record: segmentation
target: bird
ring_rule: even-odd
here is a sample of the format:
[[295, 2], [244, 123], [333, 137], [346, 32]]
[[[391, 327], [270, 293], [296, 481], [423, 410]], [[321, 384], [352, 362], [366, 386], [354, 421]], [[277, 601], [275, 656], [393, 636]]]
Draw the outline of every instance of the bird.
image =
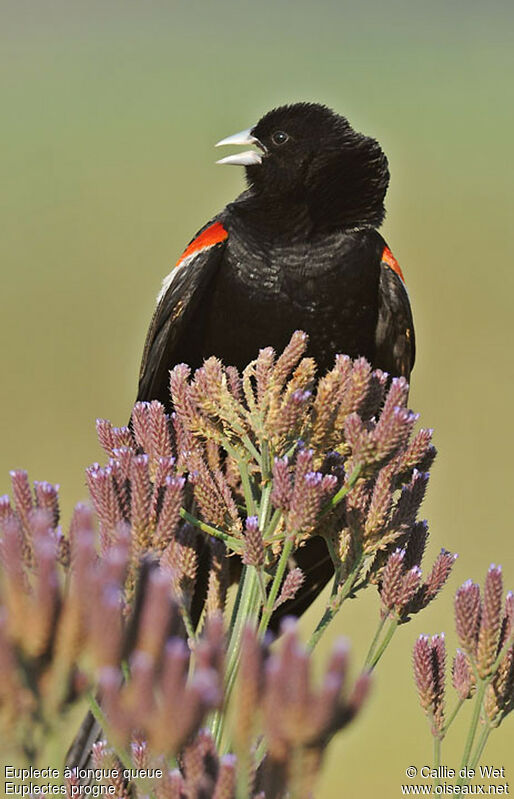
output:
[[[281, 351], [298, 328], [309, 334], [308, 355], [315, 359], [321, 373], [333, 366], [336, 354], [343, 353], [355, 358], [361, 356], [390, 375], [409, 377], [415, 361], [415, 337], [411, 307], [403, 273], [390, 248], [378, 230], [385, 216], [384, 201], [390, 178], [387, 158], [376, 140], [354, 130], [347, 119], [321, 104], [301, 102], [275, 108], [264, 115], [253, 127], [222, 139], [216, 145], [253, 148], [219, 159], [218, 164], [244, 166], [248, 188], [199, 230], [163, 281], [144, 346], [136, 401], [160, 401], [170, 412], [169, 371], [177, 364], [186, 363], [195, 370], [211, 355], [241, 370], [266, 346]], [[290, 559], [304, 572], [305, 580], [298, 594], [275, 610], [269, 628], [276, 633], [283, 615], [301, 615], [316, 598], [334, 572], [323, 537], [313, 535]], [[102, 736], [100, 726], [89, 713], [68, 752], [66, 764], [81, 768], [90, 762], [92, 744]], [[199, 554], [196, 592], [191, 613], [195, 627], [201, 615], [209, 567], [209, 547], [207, 541]]]
[[245, 166], [248, 188], [205, 225], [191, 241], [163, 282], [146, 340], [139, 377], [138, 401], [157, 399], [169, 407], [169, 369], [182, 361], [197, 369], [211, 354], [241, 369], [265, 346], [283, 349], [295, 329], [303, 329], [309, 336], [309, 353], [323, 370], [332, 366], [335, 353], [366, 357], [372, 365], [394, 376], [409, 376], [414, 363], [415, 347], [412, 314], [402, 271], [378, 229], [385, 217], [384, 200], [389, 181], [388, 161], [377, 141], [354, 130], [346, 119], [318, 103], [296, 103], [271, 110], [252, 128], [220, 140], [216, 146], [249, 145], [255, 148], [223, 158], [216, 163]]
[[[320, 373], [332, 367], [336, 354], [343, 353], [354, 358], [362, 356], [389, 375], [409, 377], [415, 361], [415, 337], [411, 307], [403, 273], [390, 248], [378, 230], [385, 216], [384, 200], [390, 179], [387, 157], [376, 140], [354, 130], [347, 119], [319, 103], [298, 102], [270, 110], [254, 126], [219, 141], [216, 146], [242, 146], [252, 148], [221, 158], [217, 164], [244, 166], [248, 188], [198, 231], [163, 282], [145, 343], [139, 378], [137, 401], [159, 400], [170, 410], [169, 371], [181, 361], [196, 369], [211, 355], [241, 370], [265, 347], [284, 348], [295, 330], [300, 329], [309, 334], [308, 355], [316, 360]], [[314, 535], [294, 556], [306, 580], [296, 598], [285, 603], [273, 616], [271, 627], [277, 629], [281, 617], [286, 614], [301, 615], [334, 573], [324, 540]], [[199, 615], [202, 603], [200, 599], [195, 606]]]

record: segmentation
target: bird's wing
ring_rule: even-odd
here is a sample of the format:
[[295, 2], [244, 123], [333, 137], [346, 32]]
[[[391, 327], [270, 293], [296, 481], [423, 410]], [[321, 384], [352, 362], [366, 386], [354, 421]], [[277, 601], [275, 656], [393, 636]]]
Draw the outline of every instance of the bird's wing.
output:
[[409, 298], [400, 266], [387, 246], [385, 246], [382, 253], [380, 267], [378, 316], [375, 340], [376, 348], [376, 360], [384, 370], [395, 376], [403, 375], [408, 378], [414, 365], [415, 357], [415, 337], [413, 321]]
[[168, 371], [176, 364], [177, 352], [179, 348], [183, 349], [183, 339], [187, 335], [190, 321], [209, 285], [210, 280], [220, 263], [226, 244], [228, 233], [221, 221], [215, 219], [201, 229], [187, 247], [175, 266], [164, 280], [146, 340], [139, 375], [138, 401], [148, 401], [154, 399], [166, 400], [168, 389]]

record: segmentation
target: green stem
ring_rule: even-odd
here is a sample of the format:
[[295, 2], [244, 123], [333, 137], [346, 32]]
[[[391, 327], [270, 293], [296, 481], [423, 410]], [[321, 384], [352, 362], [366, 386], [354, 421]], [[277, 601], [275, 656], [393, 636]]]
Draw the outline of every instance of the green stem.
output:
[[363, 468], [362, 464], [358, 464], [354, 469], [347, 483], [344, 484], [328, 502], [321, 512], [322, 516], [329, 512], [340, 503], [349, 492], [353, 488], [359, 477]]
[[342, 563], [335, 550], [332, 538], [328, 535], [325, 539], [328, 551], [334, 567], [334, 575], [331, 593], [329, 603], [337, 596], [338, 589], [341, 583]]
[[121, 663], [121, 668], [123, 676], [125, 682], [129, 682], [131, 678], [130, 672], [130, 668], [127, 660], [123, 659]]
[[344, 583], [335, 594], [333, 590], [330, 600], [320, 621], [314, 631], [307, 645], [308, 649], [312, 651], [325, 631], [327, 627], [339, 610], [344, 601], [352, 591], [353, 585], [360, 571], [364, 558], [364, 554], [362, 554], [357, 561]]
[[399, 623], [398, 620], [393, 618], [392, 619], [380, 646], [372, 658], [368, 666], [369, 670], [373, 670], [376, 666], [383, 655], [385, 651], [396, 631]]
[[267, 482], [262, 491], [259, 516], [259, 529], [263, 531], [267, 530], [271, 508], [270, 499], [271, 498], [272, 486], [271, 482]]
[[241, 482], [245, 499], [247, 515], [249, 516], [253, 516], [257, 515], [257, 509], [254, 496], [247, 464], [242, 458], [237, 458], [237, 463], [241, 478]]
[[[461, 761], [460, 771], [467, 769], [473, 744], [478, 726], [484, 696], [487, 685], [487, 680], [479, 679], [475, 696], [475, 705], [472, 718]], [[465, 781], [465, 777], [460, 777], [456, 784], [461, 786]]]
[[[245, 429], [243, 426], [236, 423], [233, 420], [229, 422], [240, 436], [242, 442], [248, 451], [256, 460], [259, 466], [261, 466], [261, 455], [247, 433], [245, 433]], [[228, 453], [236, 460], [239, 458], [239, 454], [227, 436], [221, 435], [221, 441], [222, 445]]]
[[[239, 610], [242, 595], [244, 587], [244, 580], [241, 578], [239, 582], [236, 596], [234, 604], [232, 611], [231, 616], [228, 633], [230, 639], [235, 625]], [[244, 576], [244, 571], [242, 576]]]
[[125, 750], [116, 748], [113, 743], [113, 739], [109, 732], [109, 724], [107, 718], [91, 690], [87, 695], [90, 710], [95, 719], [99, 724], [109, 743], [113, 748], [116, 756], [125, 768], [132, 769], [133, 767], [132, 761], [130, 755]]
[[240, 658], [242, 637], [245, 626], [249, 623], [256, 623], [260, 601], [260, 596], [257, 569], [245, 565], [241, 579], [242, 588], [229, 642], [227, 662], [225, 673], [225, 686], [223, 707], [214, 714], [211, 724], [211, 731], [218, 750], [221, 743], [227, 707], [234, 685]]
[[240, 540], [228, 534], [221, 530], [198, 519], [188, 512], [185, 508], [180, 508], [180, 516], [185, 520], [189, 522], [204, 532], [222, 540], [231, 548], [236, 552], [240, 552], [242, 548], [242, 544]]
[[341, 560], [338, 555], [334, 547], [334, 545], [331, 535], [326, 535], [325, 540], [328, 551], [334, 566], [334, 569], [337, 570], [341, 565]]
[[261, 455], [256, 447], [251, 440], [248, 435], [244, 435], [242, 440], [250, 454], [254, 457], [258, 465], [261, 466], [263, 462]]
[[461, 699], [457, 703], [455, 707], [443, 728], [444, 736], [457, 716], [460, 710], [463, 705], [465, 700]]
[[245, 751], [238, 759], [238, 766], [236, 774], [236, 799], [248, 799], [252, 794], [251, 790], [253, 781], [252, 778], [252, 771], [251, 752]]
[[[441, 738], [438, 736], [434, 736], [433, 741], [433, 749], [434, 769], [437, 770], [441, 763]], [[440, 780], [438, 776], [434, 781], [433, 784], [434, 789], [440, 785]]]
[[259, 627], [259, 636], [263, 636], [266, 631], [269, 624], [287, 564], [287, 562], [293, 548], [294, 542], [294, 538], [290, 537], [285, 540], [279, 561], [276, 570], [268, 597], [266, 605], [263, 610], [261, 621]]
[[267, 741], [266, 736], [262, 735], [256, 746], [254, 759], [257, 767], [260, 765], [265, 756], [267, 752]]
[[[224, 440], [224, 446], [228, 454], [231, 455], [237, 464], [241, 478], [241, 482], [245, 499], [246, 509], [247, 516], [257, 515], [257, 510], [247, 462], [230, 443], [228, 440]], [[248, 438], [245, 442], [248, 448], [255, 449]], [[260, 466], [261, 461], [260, 454], [255, 451]]]
[[267, 597], [265, 584], [263, 574], [262, 567], [257, 569], [257, 574], [259, 586], [260, 595], [262, 607], [266, 606]]
[[386, 613], [380, 620], [366, 656], [363, 668], [363, 672], [369, 670], [371, 661], [379, 641], [380, 635], [386, 622], [389, 616]]
[[269, 443], [267, 439], [263, 437], [261, 445], [261, 455], [262, 473], [262, 477], [264, 481], [269, 481], [271, 476], [270, 452]]
[[182, 602], [179, 606], [181, 616], [188, 636], [191, 641], [194, 642], [196, 638], [195, 631], [190, 615], [187, 609]]
[[278, 509], [275, 509], [271, 517], [271, 519], [267, 527], [263, 532], [263, 537], [266, 542], [283, 539], [283, 534], [280, 534], [273, 538], [273, 534], [280, 521], [282, 517], [282, 510]]
[[504, 658], [510, 648], [514, 642], [514, 635], [511, 635], [507, 640], [501, 650], [492, 666], [491, 671], [491, 676], [494, 676], [500, 664]]
[[470, 768], [475, 770], [479, 762], [481, 756], [486, 745], [487, 741], [492, 729], [489, 724], [485, 724], [477, 745], [477, 747], [473, 756], [470, 761]]

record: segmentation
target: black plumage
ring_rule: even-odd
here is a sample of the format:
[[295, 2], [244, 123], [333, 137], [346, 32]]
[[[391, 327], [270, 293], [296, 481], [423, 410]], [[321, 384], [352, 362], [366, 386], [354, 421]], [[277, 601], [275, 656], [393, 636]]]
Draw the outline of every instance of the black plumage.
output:
[[[255, 150], [223, 160], [245, 165], [248, 189], [198, 232], [164, 283], [147, 337], [141, 367], [137, 400], [159, 400], [170, 409], [169, 370], [182, 361], [197, 369], [211, 354], [242, 370], [267, 345], [281, 351], [295, 329], [302, 329], [310, 335], [308, 355], [315, 357], [321, 372], [332, 366], [336, 353], [366, 357], [374, 367], [408, 378], [414, 363], [414, 331], [409, 301], [400, 268], [377, 230], [384, 218], [384, 200], [389, 180], [388, 162], [377, 141], [354, 131], [346, 119], [319, 104], [300, 103], [271, 110], [252, 128], [221, 143], [253, 145]], [[312, 536], [294, 557], [307, 578], [295, 600], [284, 603], [272, 618], [271, 627], [276, 630], [280, 616], [293, 612], [299, 616], [315, 598], [334, 572], [323, 538]], [[91, 746], [102, 732], [90, 713], [68, 753], [67, 764], [83, 768], [90, 762]], [[209, 566], [209, 546], [204, 536], [192, 615], [197, 623], [202, 608]]]
[[[193, 240], [164, 284], [147, 338], [140, 373], [138, 400], [159, 400], [169, 408], [169, 370], [181, 361], [196, 369], [211, 354], [241, 369], [258, 354], [260, 348], [271, 345], [280, 352], [296, 328], [309, 333], [309, 354], [316, 359], [321, 373], [332, 366], [336, 353], [366, 357], [374, 367], [408, 378], [414, 362], [414, 332], [410, 304], [400, 268], [377, 230], [384, 218], [384, 200], [389, 180], [388, 162], [377, 141], [354, 131], [346, 119], [321, 105], [302, 103], [277, 108], [264, 116], [252, 129], [222, 141], [227, 144], [250, 144], [256, 149], [222, 160], [245, 165], [248, 189], [205, 226]], [[296, 556], [308, 576], [295, 605], [295, 612], [303, 611], [333, 572], [322, 539], [312, 539]], [[286, 604], [281, 612], [292, 610]]]
[[[270, 111], [249, 133], [261, 146], [261, 162], [246, 166], [249, 188], [199, 232], [188, 248], [193, 252], [180, 260], [168, 278], [149, 330], [141, 367], [138, 400], [158, 399], [169, 405], [168, 374], [171, 367], [181, 361], [196, 369], [211, 354], [242, 369], [265, 346], [284, 347], [294, 329], [303, 329], [310, 335], [310, 353], [317, 361], [322, 371], [332, 365], [335, 353], [364, 356], [374, 365], [392, 374], [409, 376], [414, 360], [414, 332], [408, 296], [401, 277], [382, 257], [388, 246], [376, 230], [385, 216], [383, 203], [389, 179], [387, 159], [376, 141], [354, 131], [346, 120], [320, 105], [302, 103]], [[209, 246], [202, 246], [202, 236], [215, 226], [218, 230]], [[287, 133], [287, 141], [274, 145], [273, 134]]]

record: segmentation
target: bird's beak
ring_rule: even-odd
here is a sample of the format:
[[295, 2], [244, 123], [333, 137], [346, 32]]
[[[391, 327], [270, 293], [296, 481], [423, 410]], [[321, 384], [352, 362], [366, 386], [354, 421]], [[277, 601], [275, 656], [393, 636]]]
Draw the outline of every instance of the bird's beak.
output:
[[251, 133], [251, 129], [247, 129], [223, 139], [216, 143], [216, 147], [228, 145], [237, 145], [241, 146], [250, 145], [254, 145], [261, 149], [260, 153], [254, 150], [245, 151], [241, 153], [228, 156], [217, 161], [216, 164], [228, 164], [248, 166], [262, 163], [262, 158], [266, 153], [266, 149], [262, 143]]

